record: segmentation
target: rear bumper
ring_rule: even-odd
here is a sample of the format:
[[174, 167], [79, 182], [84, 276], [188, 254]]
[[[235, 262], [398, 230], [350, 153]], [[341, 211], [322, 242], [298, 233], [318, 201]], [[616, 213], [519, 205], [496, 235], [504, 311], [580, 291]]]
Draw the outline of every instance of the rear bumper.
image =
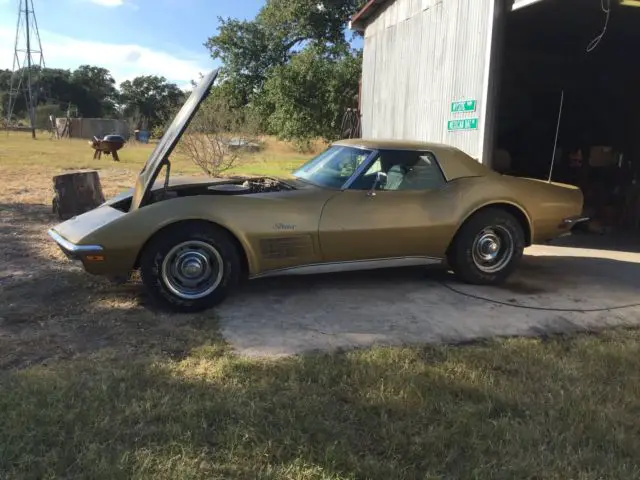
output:
[[560, 228], [565, 229], [570, 229], [576, 225], [590, 220], [590, 218], [585, 216], [571, 216], [573, 217], [568, 217], [562, 220], [561, 224], [559, 226]]
[[590, 220], [590, 218], [585, 216], [572, 216], [564, 219], [562, 221], [558, 226], [559, 233], [558, 237], [564, 237], [569, 236], [573, 234], [573, 230], [575, 226]]
[[86, 256], [101, 255], [103, 251], [103, 247], [99, 245], [77, 245], [67, 240], [59, 234], [53, 229], [49, 229], [48, 234], [57, 244], [62, 251], [68, 258], [76, 260], [84, 260]]

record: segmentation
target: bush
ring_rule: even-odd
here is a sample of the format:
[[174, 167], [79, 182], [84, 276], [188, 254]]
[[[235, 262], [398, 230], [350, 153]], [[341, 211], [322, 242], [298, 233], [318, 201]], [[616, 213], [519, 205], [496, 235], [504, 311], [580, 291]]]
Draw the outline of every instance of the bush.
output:
[[244, 154], [260, 148], [256, 133], [257, 128], [243, 110], [233, 109], [222, 99], [209, 97], [200, 108], [178, 145], [178, 151], [185, 155], [208, 175], [215, 177], [235, 167]]
[[162, 138], [164, 135], [164, 127], [160, 125], [153, 127], [150, 132], [150, 134], [151, 138], [158, 139]]

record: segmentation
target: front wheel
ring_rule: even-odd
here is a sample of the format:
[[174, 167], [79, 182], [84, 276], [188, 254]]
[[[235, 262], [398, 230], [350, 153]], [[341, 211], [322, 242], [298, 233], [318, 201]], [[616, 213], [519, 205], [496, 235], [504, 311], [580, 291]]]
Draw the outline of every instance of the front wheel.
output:
[[503, 283], [514, 270], [522, 257], [525, 243], [523, 228], [515, 217], [504, 210], [493, 208], [489, 208], [475, 214], [465, 222], [458, 233], [450, 250], [448, 259], [456, 275], [463, 281], [469, 283], [490, 285]]
[[226, 231], [204, 222], [192, 222], [178, 225], [160, 233], [145, 249], [142, 253], [140, 264], [140, 271], [143, 283], [153, 298], [164, 307], [177, 312], [198, 312], [212, 307], [223, 301], [238, 283], [241, 266], [239, 253]]

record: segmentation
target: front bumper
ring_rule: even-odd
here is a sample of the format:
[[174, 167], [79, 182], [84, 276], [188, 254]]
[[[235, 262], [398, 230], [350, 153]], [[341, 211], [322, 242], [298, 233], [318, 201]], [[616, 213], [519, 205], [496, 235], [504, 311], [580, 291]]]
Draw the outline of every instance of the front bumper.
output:
[[101, 256], [103, 251], [103, 247], [99, 245], [78, 245], [71, 242], [64, 238], [53, 229], [48, 230], [48, 235], [54, 240], [65, 255], [71, 259], [84, 261], [89, 256]]

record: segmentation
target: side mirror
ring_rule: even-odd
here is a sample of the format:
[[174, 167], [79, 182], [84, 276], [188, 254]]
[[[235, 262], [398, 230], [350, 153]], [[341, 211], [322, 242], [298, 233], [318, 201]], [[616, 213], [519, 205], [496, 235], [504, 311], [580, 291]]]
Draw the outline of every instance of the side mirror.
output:
[[381, 171], [380, 171], [376, 173], [376, 177], [372, 186], [370, 190], [367, 195], [370, 196], [374, 196], [376, 195], [375, 191], [386, 185], [387, 179], [387, 174]]

